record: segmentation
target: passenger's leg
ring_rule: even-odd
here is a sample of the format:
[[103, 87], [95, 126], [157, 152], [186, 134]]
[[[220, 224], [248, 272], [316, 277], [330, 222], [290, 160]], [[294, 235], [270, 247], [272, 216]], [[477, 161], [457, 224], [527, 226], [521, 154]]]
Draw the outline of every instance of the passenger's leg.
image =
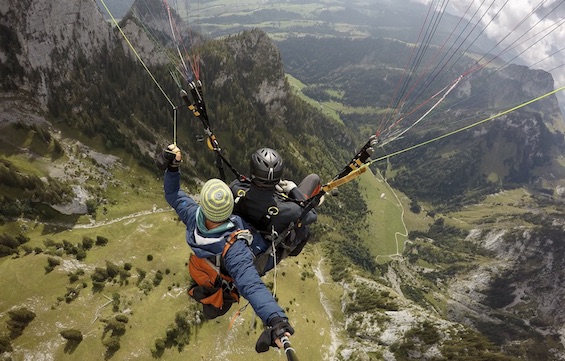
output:
[[315, 195], [320, 191], [321, 185], [321, 178], [316, 174], [310, 174], [302, 180], [302, 181], [298, 186], [299, 189], [305, 194], [306, 198], [309, 198]]

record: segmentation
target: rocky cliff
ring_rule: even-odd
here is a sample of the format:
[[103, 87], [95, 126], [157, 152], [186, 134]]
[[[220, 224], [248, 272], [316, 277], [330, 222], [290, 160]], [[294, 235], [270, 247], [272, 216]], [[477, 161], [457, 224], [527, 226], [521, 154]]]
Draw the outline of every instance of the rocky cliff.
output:
[[0, 81], [4, 90], [16, 89], [29, 92], [42, 107], [46, 107], [51, 87], [67, 80], [76, 60], [80, 55], [90, 58], [112, 44], [110, 27], [103, 19], [102, 15], [94, 2], [88, 1], [68, 2], [60, 0], [45, 2], [27, 0], [23, 1], [10, 0], [0, 3], [0, 24], [3, 40], [0, 46], [0, 68], [6, 72]]
[[[481, 201], [486, 195], [494, 193], [501, 189], [527, 185], [534, 187], [540, 186], [555, 189], [562, 184], [557, 174], [563, 174], [563, 169], [559, 160], [565, 152], [565, 122], [555, 94], [522, 107], [526, 103], [554, 90], [553, 79], [549, 73], [516, 65], [510, 65], [495, 72], [486, 72], [482, 76], [472, 77], [460, 85], [457, 93], [450, 101], [450, 108], [442, 112], [442, 116], [432, 119], [413, 130], [396, 144], [399, 149], [431, 139], [451, 131], [458, 132], [442, 141], [407, 154], [403, 154], [390, 161], [398, 164], [400, 169], [391, 178], [392, 183], [415, 199], [432, 203], [440, 209], [452, 210], [456, 208]], [[468, 127], [466, 131], [459, 132], [463, 127]]]

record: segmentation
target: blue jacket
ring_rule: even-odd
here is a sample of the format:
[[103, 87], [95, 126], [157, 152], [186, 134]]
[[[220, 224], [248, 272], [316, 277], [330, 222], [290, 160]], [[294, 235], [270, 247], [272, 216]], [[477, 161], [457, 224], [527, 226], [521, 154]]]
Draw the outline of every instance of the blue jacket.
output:
[[[246, 225], [239, 216], [232, 215], [228, 223], [219, 228], [223, 229], [218, 232], [211, 231], [204, 233], [197, 228], [197, 218], [200, 206], [180, 188], [180, 171], [174, 172], [166, 171], [164, 177], [164, 185], [165, 199], [175, 210], [180, 218], [186, 226], [186, 241], [197, 257], [204, 258], [213, 257], [222, 253], [227, 238], [234, 231], [240, 229], [247, 229]], [[287, 318], [285, 314], [262, 281], [255, 267], [252, 251], [244, 241], [237, 241], [230, 247], [224, 258], [224, 264], [227, 271], [234, 280], [235, 285], [242, 296], [249, 301], [256, 313], [264, 323], [269, 325], [272, 318], [277, 316]]]

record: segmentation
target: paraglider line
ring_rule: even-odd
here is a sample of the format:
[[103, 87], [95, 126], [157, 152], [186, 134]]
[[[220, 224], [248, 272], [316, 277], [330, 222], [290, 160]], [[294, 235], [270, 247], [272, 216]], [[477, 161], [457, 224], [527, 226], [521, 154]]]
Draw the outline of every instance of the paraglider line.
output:
[[364, 164], [363, 167], [367, 167], [371, 164], [403, 153], [423, 146], [445, 138], [452, 135], [456, 134], [487, 122], [494, 119], [502, 116], [519, 109], [559, 92], [565, 90], [565, 85], [552, 91], [530, 100], [526, 102], [492, 116], [469, 125], [453, 131], [447, 133], [412, 146], [403, 149], [378, 158]]
[[112, 19], [117, 28], [118, 29], [128, 45], [137, 58], [151, 78], [156, 85], [174, 110], [178, 107], [171, 101], [171, 100], [156, 79], [147, 66], [128, 38], [107, 6], [104, 0], [100, 0], [105, 9]]

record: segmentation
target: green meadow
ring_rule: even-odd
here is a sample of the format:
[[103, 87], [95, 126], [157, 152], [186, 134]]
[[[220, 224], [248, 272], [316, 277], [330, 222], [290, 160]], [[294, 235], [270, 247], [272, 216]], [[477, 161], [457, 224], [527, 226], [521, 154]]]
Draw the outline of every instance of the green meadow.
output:
[[[381, 109], [369, 107], [353, 107], [347, 106], [340, 102], [335, 100], [325, 101], [317, 101], [305, 95], [302, 90], [308, 85], [301, 82], [301, 81], [289, 74], [285, 74], [292, 91], [300, 98], [309, 104], [318, 109], [332, 119], [341, 124], [344, 124], [339, 114], [351, 114], [374, 115], [376, 123], [379, 115], [387, 111]], [[341, 95], [337, 90], [329, 89], [325, 91], [334, 98], [332, 99], [340, 99]]]
[[[106, 246], [95, 246], [87, 252], [86, 260], [80, 261], [66, 255], [28, 254], [13, 258], [4, 257], [0, 262], [0, 286], [9, 292], [4, 292], [0, 302], [0, 325], [8, 319], [7, 312], [16, 307], [26, 307], [36, 313], [36, 317], [12, 344], [19, 350], [16, 355], [30, 354], [51, 353], [58, 360], [92, 359], [92, 355], [101, 355], [95, 359], [101, 359], [105, 351], [102, 341], [104, 323], [100, 320], [110, 318], [116, 313], [110, 300], [117, 297], [119, 301], [119, 312], [129, 316], [126, 332], [120, 338], [120, 347], [112, 358], [118, 360], [151, 358], [151, 349], [156, 339], [165, 337], [167, 328], [174, 323], [176, 311], [197, 309], [196, 303], [186, 295], [189, 278], [186, 263], [190, 251], [184, 240], [184, 225], [177, 223], [173, 211], [167, 211], [145, 215], [98, 227], [70, 229], [59, 232], [48, 231], [41, 225], [19, 224], [30, 228], [25, 234], [32, 239], [26, 244], [32, 248], [43, 247], [43, 240], [78, 242], [84, 238], [102, 236], [110, 239]], [[305, 359], [320, 359], [322, 350], [319, 346], [330, 343], [329, 320], [321, 300], [320, 288], [323, 292], [325, 285], [319, 285], [314, 270], [320, 266], [321, 251], [312, 245], [301, 256], [283, 261], [277, 268], [277, 278], [272, 271], [263, 280], [275, 289], [279, 303], [287, 312], [297, 333], [292, 342]], [[224, 317], [193, 327], [190, 343], [180, 351], [175, 348], [165, 350], [162, 358], [169, 360], [194, 359], [216, 359], [219, 352], [226, 352], [230, 360], [262, 360], [267, 356], [256, 354], [253, 347], [261, 331], [260, 322], [256, 319], [250, 306], [235, 320], [233, 328], [229, 329], [230, 320], [238, 309], [235, 305]], [[90, 275], [95, 267], [105, 267], [107, 260], [119, 266], [129, 263], [133, 266], [127, 284], [107, 283], [100, 292], [93, 289]], [[145, 280], [151, 280], [158, 270], [165, 276], [160, 284], [146, 293], [136, 286], [137, 274], [136, 269], [143, 269], [147, 274]], [[71, 353], [66, 351], [66, 342], [58, 333], [69, 328], [80, 330], [85, 338]], [[60, 300], [70, 288], [80, 288], [80, 296], [68, 303]], [[327, 297], [334, 311], [339, 311], [339, 300], [334, 287], [324, 290], [333, 294]], [[50, 273], [45, 270], [50, 256], [62, 262]], [[68, 274], [79, 269], [85, 270], [85, 274], [71, 284]], [[239, 306], [243, 306], [247, 303], [243, 298]], [[2, 232], [10, 231], [8, 226]]]
[[417, 214], [410, 212], [410, 202], [408, 198], [398, 191], [391, 188], [381, 174], [374, 174], [369, 170], [359, 178], [360, 190], [368, 206], [368, 211], [363, 223], [355, 231], [360, 237], [366, 241], [372, 253], [379, 262], [386, 261], [392, 257], [399, 256], [404, 251], [404, 245], [408, 235], [408, 230], [419, 229], [425, 230], [432, 220], [423, 213]]
[[[158, 358], [169, 360], [216, 359], [221, 356], [232, 361], [277, 359], [285, 356], [273, 350], [266, 354], [256, 354], [254, 344], [263, 330], [250, 305], [230, 324], [238, 309], [247, 303], [244, 299], [221, 318], [202, 322], [197, 315], [198, 305], [186, 293], [190, 281], [186, 265], [190, 251], [185, 241], [185, 228], [163, 198], [161, 178], [141, 168], [130, 155], [117, 154], [119, 161], [108, 169], [110, 175], [105, 177], [93, 172], [86, 166], [66, 171], [70, 174], [88, 175], [82, 185], [100, 199], [94, 215], [68, 216], [54, 214], [48, 220], [22, 219], [7, 221], [0, 226], [0, 233], [25, 235], [29, 240], [18, 254], [0, 259], [0, 287], [5, 290], [0, 298], [0, 327], [4, 328], [9, 318], [8, 311], [25, 307], [37, 314], [20, 336], [12, 340], [13, 359], [38, 359], [49, 357], [57, 360], [104, 359], [110, 331], [105, 330], [107, 323], [119, 314], [127, 316], [125, 329], [119, 340], [119, 347], [107, 359], [122, 360], [144, 360]], [[275, 291], [280, 305], [285, 309], [296, 331], [291, 340], [302, 360], [326, 359], [344, 338], [339, 325], [344, 319], [341, 309], [342, 288], [331, 281], [329, 265], [324, 256], [324, 243], [347, 236], [329, 230], [321, 244], [308, 245], [298, 257], [286, 259], [273, 271], [264, 277], [264, 282]], [[407, 225], [426, 221], [406, 212], [409, 202], [406, 197], [393, 191], [380, 176], [367, 171], [359, 180], [361, 191], [369, 209], [364, 220], [354, 231], [367, 242], [372, 253], [380, 263], [403, 251]], [[152, 354], [157, 339], [165, 339], [174, 322], [177, 312], [187, 312], [191, 321], [189, 343], [181, 348], [170, 344], [159, 354]], [[35, 170], [38, 176], [43, 176], [47, 168], [48, 158], [39, 157], [32, 160], [26, 155], [7, 155], [3, 158], [22, 168]], [[99, 269], [106, 269], [111, 264], [129, 272], [96, 288], [91, 276]], [[108, 244], [93, 245], [80, 260], [66, 248], [79, 247], [87, 240], [106, 239]], [[59, 333], [68, 329], [80, 330], [84, 339], [77, 345], [69, 344]], [[14, 131], [14, 138], [20, 144], [38, 136], [29, 130]], [[88, 163], [91, 158], [82, 156], [78, 147], [70, 153]], [[85, 146], [99, 146], [94, 139], [83, 139]], [[321, 212], [320, 223], [331, 223], [331, 219]]]

